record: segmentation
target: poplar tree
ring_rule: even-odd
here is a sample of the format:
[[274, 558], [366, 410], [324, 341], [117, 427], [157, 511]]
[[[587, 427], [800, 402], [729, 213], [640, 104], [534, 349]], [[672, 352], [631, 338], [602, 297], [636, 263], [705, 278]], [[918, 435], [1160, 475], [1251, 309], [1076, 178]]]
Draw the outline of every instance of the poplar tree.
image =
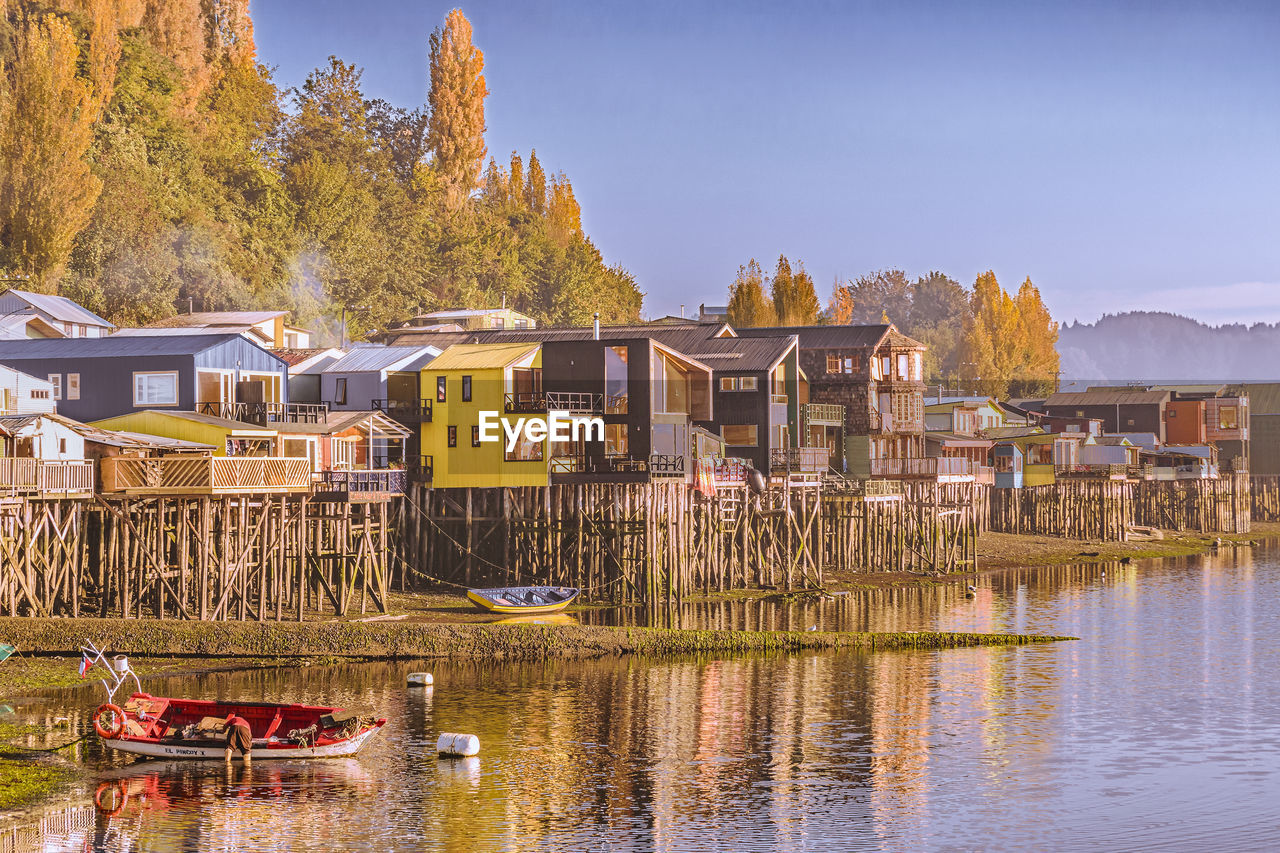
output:
[[791, 267], [789, 262], [784, 255], [780, 255], [772, 278], [770, 282], [770, 293], [773, 309], [779, 325], [789, 325], [789, 310], [793, 300], [793, 290], [794, 286]]
[[525, 205], [531, 210], [539, 214], [544, 214], [546, 210], [546, 181], [545, 174], [534, 149], [531, 153], [528, 164], [528, 172], [524, 191]]
[[428, 144], [434, 156], [434, 165], [440, 175], [448, 210], [458, 211], [477, 187], [486, 152], [484, 102], [487, 92], [483, 53], [472, 44], [472, 26], [461, 10], [455, 8], [447, 15], [444, 27], [436, 29], [430, 37], [430, 74]]
[[551, 182], [550, 199], [547, 214], [548, 223], [553, 239], [561, 246], [567, 245], [570, 240], [582, 237], [581, 220], [581, 209], [574, 195], [572, 185], [564, 172], [560, 172]]
[[979, 391], [997, 397], [1008, 396], [1013, 381], [1023, 375], [1026, 344], [1026, 333], [1016, 303], [1000, 286], [993, 272], [989, 270], [976, 278], [971, 298], [972, 316], [965, 338], [965, 357], [961, 365], [963, 378], [970, 379]]
[[510, 203], [517, 207], [524, 207], [525, 182], [523, 161], [518, 152], [513, 150], [510, 157], [509, 167], [507, 196]]
[[1019, 393], [1046, 393], [1053, 391], [1056, 375], [1059, 369], [1059, 357], [1056, 347], [1058, 336], [1058, 326], [1043, 303], [1040, 293], [1028, 276], [1019, 289], [1015, 301], [1022, 333], [1021, 338], [1024, 347], [1016, 386]]
[[786, 256], [780, 256], [772, 283], [771, 293], [778, 324], [783, 326], [810, 325], [818, 321], [821, 305], [816, 294], [812, 278], [804, 268], [802, 263], [798, 263], [798, 268], [794, 273]]
[[777, 318], [771, 302], [766, 297], [764, 291], [764, 276], [759, 264], [753, 257], [747, 265], [739, 267], [736, 278], [729, 288], [728, 321], [731, 325], [745, 328], [754, 327], [772, 326], [777, 324]]
[[86, 161], [98, 108], [90, 85], [76, 75], [79, 56], [75, 34], [67, 22], [53, 15], [23, 17], [15, 31], [15, 60], [2, 72], [4, 92], [0, 97], [0, 197], [0, 266], [32, 274], [39, 287], [54, 293], [57, 278], [66, 263], [76, 236], [86, 223], [103, 185]]

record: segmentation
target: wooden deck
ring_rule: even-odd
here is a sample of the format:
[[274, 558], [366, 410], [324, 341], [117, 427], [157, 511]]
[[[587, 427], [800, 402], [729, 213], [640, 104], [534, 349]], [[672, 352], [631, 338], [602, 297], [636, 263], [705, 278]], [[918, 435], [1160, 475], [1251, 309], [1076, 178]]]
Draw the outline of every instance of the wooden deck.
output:
[[309, 492], [311, 488], [311, 470], [309, 460], [301, 458], [261, 457], [148, 458], [144, 459], [117, 457], [102, 460], [102, 492], [108, 493], [175, 495], [265, 494], [295, 492]]

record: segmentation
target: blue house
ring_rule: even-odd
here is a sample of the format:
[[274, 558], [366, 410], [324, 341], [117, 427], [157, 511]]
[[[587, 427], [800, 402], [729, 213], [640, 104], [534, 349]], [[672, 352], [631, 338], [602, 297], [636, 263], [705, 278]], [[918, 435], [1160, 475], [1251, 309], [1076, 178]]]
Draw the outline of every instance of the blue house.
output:
[[81, 421], [88, 422], [144, 410], [202, 411], [215, 416], [259, 422], [282, 419], [287, 407], [287, 365], [282, 359], [237, 333], [198, 333], [189, 335], [84, 337], [80, 338], [0, 340], [0, 363], [51, 382], [59, 414]]
[[991, 451], [991, 457], [994, 469], [994, 487], [999, 488], [1022, 488], [1023, 481], [1024, 454], [1022, 448], [1015, 444], [998, 444]]

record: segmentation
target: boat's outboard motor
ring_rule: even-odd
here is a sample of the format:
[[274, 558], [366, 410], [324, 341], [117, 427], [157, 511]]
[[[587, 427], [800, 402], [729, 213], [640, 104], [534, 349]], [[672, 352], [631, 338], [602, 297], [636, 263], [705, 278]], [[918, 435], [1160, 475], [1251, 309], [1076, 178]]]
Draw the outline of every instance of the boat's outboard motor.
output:
[[765, 477], [762, 472], [757, 469], [753, 468], [748, 472], [746, 479], [747, 485], [753, 494], [763, 494], [767, 489], [767, 482]]

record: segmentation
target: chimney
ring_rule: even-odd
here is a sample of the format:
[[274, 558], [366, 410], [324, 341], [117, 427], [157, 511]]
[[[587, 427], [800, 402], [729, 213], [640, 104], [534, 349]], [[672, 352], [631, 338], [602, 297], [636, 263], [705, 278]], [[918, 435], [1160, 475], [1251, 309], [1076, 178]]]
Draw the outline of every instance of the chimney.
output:
[[598, 311], [593, 314], [593, 324], [594, 340], [600, 340], [600, 315]]
[[685, 315], [685, 305], [681, 303], [680, 308], [680, 315], [681, 319], [684, 319]]
[[506, 309], [506, 296], [505, 291], [502, 291], [501, 304], [502, 309]]

